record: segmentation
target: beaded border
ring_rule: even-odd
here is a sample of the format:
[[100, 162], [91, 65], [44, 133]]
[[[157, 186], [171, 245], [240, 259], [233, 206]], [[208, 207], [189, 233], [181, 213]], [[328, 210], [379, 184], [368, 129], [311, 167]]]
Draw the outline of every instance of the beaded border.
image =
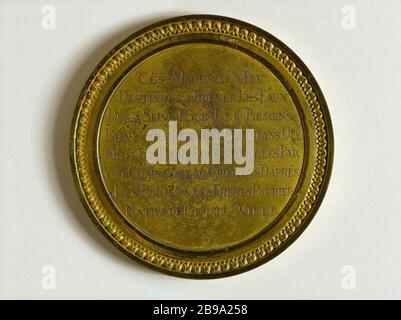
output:
[[[271, 255], [279, 247], [302, 225], [316, 200], [320, 191], [327, 165], [327, 134], [325, 130], [325, 123], [320, 105], [310, 83], [299, 67], [290, 58], [286, 53], [257, 32], [238, 25], [234, 22], [207, 18], [193, 18], [186, 21], [174, 21], [156, 27], [134, 38], [117, 50], [97, 72], [93, 78], [78, 106], [76, 126], [73, 130], [75, 140], [73, 142], [73, 160], [76, 170], [76, 174], [84, 195], [85, 200], [99, 223], [111, 238], [130, 254], [154, 266], [169, 271], [192, 275], [204, 275], [221, 274], [232, 271], [236, 271]], [[306, 99], [314, 121], [316, 144], [316, 159], [310, 185], [302, 202], [293, 216], [275, 236], [265, 243], [247, 253], [228, 259], [224, 259], [212, 262], [195, 262], [190, 259], [182, 259], [170, 257], [154, 251], [136, 242], [125, 234], [112, 220], [103, 207], [90, 177], [87, 151], [87, 144], [88, 128], [95, 102], [104, 85], [120, 66], [124, 62], [133, 55], [147, 46], [170, 37], [188, 33], [214, 33], [232, 37], [239, 40], [247, 42], [261, 49], [281, 63], [297, 82]]]

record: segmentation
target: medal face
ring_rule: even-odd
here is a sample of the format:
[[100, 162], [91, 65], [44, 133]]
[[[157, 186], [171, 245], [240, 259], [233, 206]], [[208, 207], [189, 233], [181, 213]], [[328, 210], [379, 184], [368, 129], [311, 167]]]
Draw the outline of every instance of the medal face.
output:
[[95, 223], [112, 242], [127, 255], [161, 271], [178, 276], [201, 278], [223, 277], [249, 270], [269, 260], [281, 252], [299, 236], [314, 216], [325, 193], [331, 172], [333, 153], [333, 134], [326, 102], [313, 76], [297, 56], [279, 40], [259, 28], [231, 18], [204, 15], [175, 18], [159, 22], [134, 34], [114, 48], [98, 66], [86, 84], [79, 99], [72, 127], [71, 146], [71, 159], [74, 178], [83, 203]]

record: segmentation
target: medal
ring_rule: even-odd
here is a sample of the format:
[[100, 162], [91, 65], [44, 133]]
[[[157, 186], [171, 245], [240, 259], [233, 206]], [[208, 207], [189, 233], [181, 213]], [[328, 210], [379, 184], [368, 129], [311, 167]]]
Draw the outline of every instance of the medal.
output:
[[83, 204], [93, 221], [111, 242], [128, 256], [160, 271], [177, 276], [197, 278], [213, 278], [233, 275], [254, 268], [271, 259], [288, 247], [304, 230], [317, 211], [328, 185], [333, 159], [333, 135], [329, 113], [323, 94], [311, 73], [293, 51], [269, 33], [242, 21], [224, 17], [205, 15], [179, 17], [159, 22], [135, 33], [118, 45], [102, 60], [85, 85], [78, 102], [72, 125], [71, 144], [71, 163], [76, 186]]

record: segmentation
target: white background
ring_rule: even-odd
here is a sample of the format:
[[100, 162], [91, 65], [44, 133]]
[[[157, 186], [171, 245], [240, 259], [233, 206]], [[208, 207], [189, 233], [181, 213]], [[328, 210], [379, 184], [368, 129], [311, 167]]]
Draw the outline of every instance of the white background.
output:
[[[287, 1], [258, 1], [254, 0], [206, 1], [48, 1], [0, 1], [0, 223], [0, 298], [63, 298], [198, 299], [361, 298], [401, 298], [401, 109], [399, 92], [401, 88], [401, 1]], [[237, 276], [216, 280], [190, 280], [171, 277], [151, 270], [130, 260], [113, 247], [98, 231], [84, 212], [74, 188], [69, 166], [68, 142], [71, 119], [78, 95], [88, 76], [103, 56], [119, 42], [138, 29], [164, 18], [193, 13], [205, 13], [229, 16], [255, 24], [281, 39], [300, 56], [318, 80], [329, 105], [335, 134], [335, 158], [331, 183], [320, 210], [311, 224], [298, 240], [281, 255], [261, 267]], [[41, 7], [48, 3], [56, 8], [56, 30], [43, 30]], [[45, 290], [42, 286], [42, 268], [45, 264], [56, 267], [56, 290]], [[353, 5], [356, 13], [356, 28], [349, 30], [342, 28], [343, 5]], [[353, 265], [356, 273], [356, 288], [348, 290], [343, 289], [343, 265]]]

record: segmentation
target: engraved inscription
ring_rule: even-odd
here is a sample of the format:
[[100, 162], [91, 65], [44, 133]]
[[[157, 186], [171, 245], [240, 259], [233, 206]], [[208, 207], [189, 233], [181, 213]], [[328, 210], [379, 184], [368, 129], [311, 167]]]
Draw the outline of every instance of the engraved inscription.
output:
[[[240, 243], [254, 236], [279, 219], [295, 193], [301, 175], [304, 158], [304, 135], [299, 112], [287, 89], [268, 67], [242, 52], [227, 47], [202, 43], [174, 47], [164, 50], [133, 68], [114, 90], [103, 113], [98, 140], [98, 156], [100, 173], [112, 201], [122, 216], [134, 227], [161, 243], [190, 251], [215, 250]], [[216, 140], [205, 134], [212, 132], [216, 134]], [[225, 64], [220, 61], [236, 61]]]

